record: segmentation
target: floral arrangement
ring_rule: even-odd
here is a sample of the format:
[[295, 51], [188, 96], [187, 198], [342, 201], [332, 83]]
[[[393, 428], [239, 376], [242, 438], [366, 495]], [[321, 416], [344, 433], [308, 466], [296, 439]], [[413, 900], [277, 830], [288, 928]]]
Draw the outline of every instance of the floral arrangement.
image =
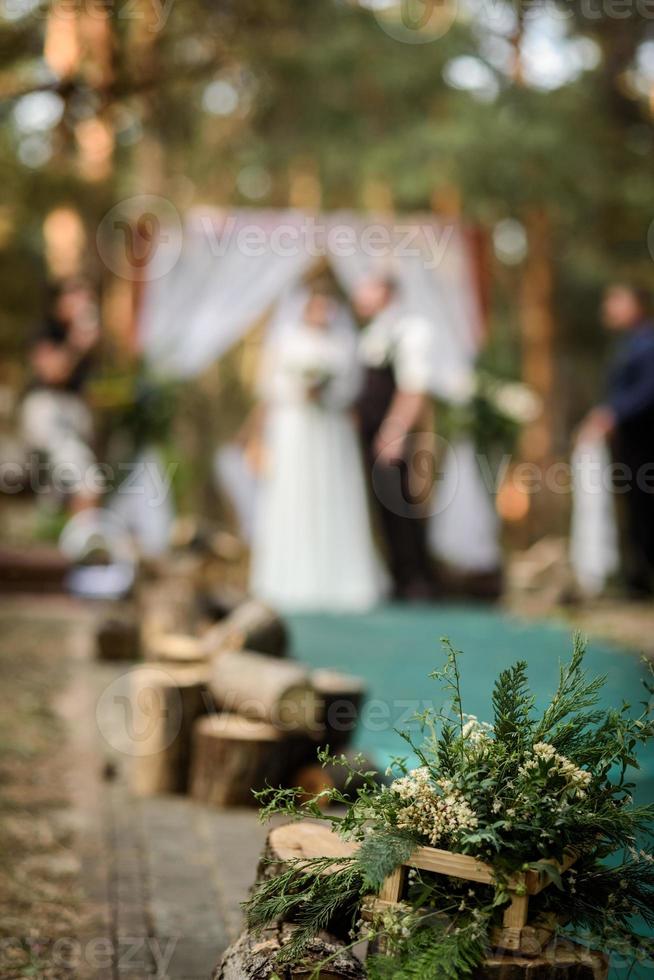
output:
[[522, 429], [541, 415], [543, 406], [537, 394], [528, 386], [521, 382], [504, 380], [486, 370], [478, 369], [472, 377], [469, 384], [456, 393], [457, 397], [450, 402], [442, 404], [439, 408], [440, 430], [449, 441], [465, 437], [472, 438], [479, 452], [513, 452]]
[[[556, 921], [556, 929], [604, 952], [617, 952], [633, 961], [652, 958], [654, 942], [641, 933], [654, 925], [654, 857], [641, 845], [651, 836], [654, 805], [635, 805], [628, 773], [639, 766], [634, 751], [654, 736], [652, 668], [644, 682], [645, 698], [638, 714], [627, 704], [608, 709], [598, 707], [604, 678], [589, 679], [584, 668], [584, 642], [576, 636], [571, 661], [560, 668], [558, 687], [545, 710], [539, 712], [528, 686], [526, 662], [520, 662], [500, 674], [492, 694], [492, 723], [481, 722], [463, 711], [459, 653], [446, 642], [446, 666], [432, 675], [448, 692], [446, 707], [421, 712], [414, 732], [401, 732], [420, 765], [410, 768], [407, 759], [395, 759], [382, 786], [375, 772], [356, 773], [362, 784], [353, 798], [332, 789], [301, 803], [301, 790], [269, 788], [258, 795], [264, 820], [276, 812], [298, 819], [310, 817], [329, 821], [344, 840], [359, 844], [350, 857], [299, 860], [258, 886], [246, 906], [249, 926], [256, 929], [276, 920], [295, 921], [299, 927], [281, 957], [297, 959], [316, 932], [346, 922], [354, 945], [362, 937], [384, 943], [385, 955], [369, 955], [365, 968], [370, 978], [468, 977], [487, 954], [509, 898], [506, 885], [513, 874], [531, 869], [548, 874], [552, 884], [530, 900], [530, 919]], [[412, 869], [402, 902], [362, 922], [361, 905], [420, 844], [479, 858], [493, 867], [494, 884], [480, 884]], [[557, 863], [574, 852], [575, 865], [563, 873]], [[326, 752], [320, 756], [324, 763], [336, 761]]]

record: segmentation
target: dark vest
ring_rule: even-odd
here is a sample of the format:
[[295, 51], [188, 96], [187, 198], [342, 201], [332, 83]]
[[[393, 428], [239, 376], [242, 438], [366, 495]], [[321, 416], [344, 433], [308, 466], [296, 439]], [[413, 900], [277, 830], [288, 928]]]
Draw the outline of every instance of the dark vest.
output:
[[389, 365], [379, 367], [366, 367], [362, 389], [357, 406], [362, 438], [367, 445], [373, 441], [388, 411], [396, 391], [396, 386], [393, 368]]

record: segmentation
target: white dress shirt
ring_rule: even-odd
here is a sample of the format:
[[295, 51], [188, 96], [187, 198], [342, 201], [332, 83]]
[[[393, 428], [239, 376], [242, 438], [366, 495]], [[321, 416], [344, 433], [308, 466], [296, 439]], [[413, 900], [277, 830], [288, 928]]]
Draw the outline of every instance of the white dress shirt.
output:
[[401, 391], [420, 394], [429, 392], [433, 357], [433, 325], [423, 316], [403, 313], [399, 308], [392, 306], [384, 310], [364, 328], [361, 335], [359, 348], [361, 360], [366, 367], [377, 368], [392, 366], [397, 387]]

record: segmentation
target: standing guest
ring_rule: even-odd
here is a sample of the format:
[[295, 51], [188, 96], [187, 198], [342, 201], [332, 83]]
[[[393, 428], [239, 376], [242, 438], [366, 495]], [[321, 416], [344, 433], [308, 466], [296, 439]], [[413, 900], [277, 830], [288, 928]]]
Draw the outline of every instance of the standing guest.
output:
[[627, 582], [633, 597], [653, 595], [654, 591], [654, 323], [651, 318], [650, 297], [645, 291], [619, 282], [607, 288], [603, 304], [603, 318], [607, 328], [621, 337], [609, 372], [606, 399], [602, 404], [591, 411], [581, 426], [578, 438], [579, 442], [605, 439], [611, 442], [616, 462], [627, 468], [628, 490], [624, 493], [628, 542], [627, 557]]
[[370, 278], [360, 284], [354, 295], [355, 310], [364, 324], [360, 340], [360, 355], [365, 371], [363, 387], [358, 406], [361, 433], [368, 470], [388, 553], [395, 598], [412, 601], [428, 600], [434, 596], [435, 588], [427, 540], [427, 515], [425, 509], [431, 495], [416, 493], [412, 485], [413, 470], [420, 455], [417, 451], [417, 434], [431, 427], [429, 385], [432, 362], [433, 330], [428, 320], [421, 316], [403, 314], [396, 282], [390, 278]]
[[58, 285], [53, 292], [46, 320], [33, 339], [30, 351], [31, 383], [22, 403], [21, 422], [23, 437], [29, 450], [46, 460], [52, 485], [63, 492], [74, 512], [94, 506], [102, 487], [101, 475], [91, 446], [93, 435], [92, 416], [84, 398], [83, 389], [91, 367], [93, 352], [99, 338], [98, 316], [94, 295], [84, 280], [70, 280]]
[[264, 359], [262, 376], [264, 471], [259, 494], [252, 547], [251, 589], [254, 594], [282, 609], [361, 610], [374, 605], [380, 597], [381, 574], [371, 535], [363, 469], [351, 407], [358, 392], [360, 378], [354, 331], [336, 326], [337, 305], [329, 293], [316, 289], [307, 302], [300, 322], [279, 326]]

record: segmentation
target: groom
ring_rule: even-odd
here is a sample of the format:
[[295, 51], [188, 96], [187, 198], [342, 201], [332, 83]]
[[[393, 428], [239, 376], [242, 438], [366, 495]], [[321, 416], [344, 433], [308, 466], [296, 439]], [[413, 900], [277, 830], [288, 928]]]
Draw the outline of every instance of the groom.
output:
[[[361, 282], [354, 295], [354, 308], [363, 324], [359, 350], [364, 369], [364, 382], [358, 405], [358, 413], [365, 457], [388, 553], [395, 598], [411, 601], [428, 600], [435, 595], [435, 586], [427, 544], [426, 505], [430, 500], [432, 481], [423, 469], [428, 460], [420, 453], [418, 433], [428, 430], [431, 412], [429, 389], [433, 332], [430, 323], [422, 317], [405, 315], [400, 309], [398, 284], [390, 277], [376, 277]], [[421, 487], [414, 487], [416, 473], [423, 464]]]

